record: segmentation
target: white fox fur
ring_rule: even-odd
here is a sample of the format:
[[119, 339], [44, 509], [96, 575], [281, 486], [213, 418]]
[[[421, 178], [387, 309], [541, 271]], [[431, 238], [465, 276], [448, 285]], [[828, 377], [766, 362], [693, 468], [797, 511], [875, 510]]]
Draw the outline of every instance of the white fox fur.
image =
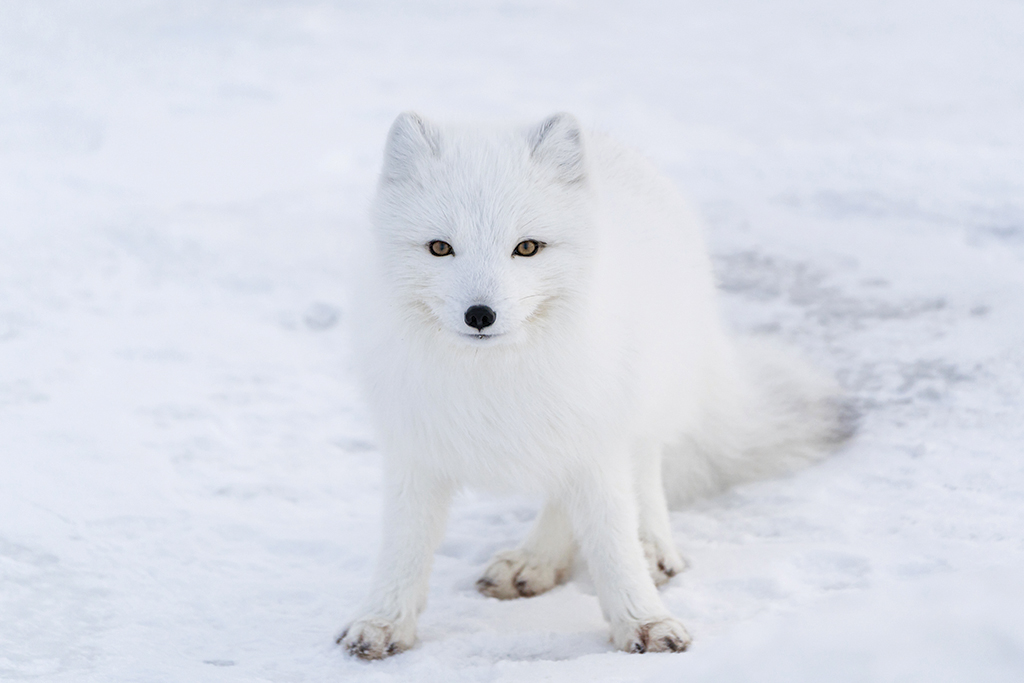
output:
[[[548, 501], [521, 547], [498, 554], [477, 585], [484, 594], [504, 598], [535, 595], [562, 581], [577, 551], [586, 559], [616, 646], [629, 652], [685, 650], [691, 637], [664, 606], [655, 587], [686, 567], [672, 541], [666, 500], [679, 503], [737, 482], [782, 472], [817, 457], [843, 435], [835, 384], [800, 361], [765, 344], [734, 341], [720, 323], [712, 273], [699, 222], [671, 185], [648, 162], [604, 136], [582, 131], [574, 117], [562, 113], [531, 127], [490, 128], [438, 125], [406, 112], [391, 127], [373, 215], [375, 250], [372, 272], [364, 278], [356, 324], [359, 367], [386, 460], [385, 535], [370, 596], [339, 640], [351, 653], [369, 659], [389, 656], [414, 644], [417, 614], [424, 608], [432, 556], [442, 537], [451, 495], [463, 486], [541, 493]], [[471, 306], [489, 306], [494, 322], [482, 328], [466, 312]], [[517, 244], [533, 240], [540, 249], [533, 256], [516, 255]]]

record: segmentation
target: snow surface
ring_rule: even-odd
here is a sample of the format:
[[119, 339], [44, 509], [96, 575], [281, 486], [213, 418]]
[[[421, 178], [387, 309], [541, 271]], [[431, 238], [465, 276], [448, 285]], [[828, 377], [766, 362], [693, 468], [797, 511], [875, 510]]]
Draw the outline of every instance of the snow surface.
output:
[[[5, 0], [0, 7], [0, 679], [61, 681], [1024, 681], [1024, 3], [1005, 0], [578, 2], [217, 2]], [[697, 638], [687, 654], [636, 656], [613, 652], [585, 571], [544, 597], [511, 602], [484, 599], [472, 587], [493, 552], [517, 543], [535, 513], [538, 501], [468, 493], [459, 499], [437, 560], [418, 648], [387, 661], [369, 664], [347, 658], [332, 642], [365, 591], [379, 536], [380, 464], [348, 366], [345, 266], [354, 258], [385, 132], [396, 113], [410, 107], [439, 118], [533, 120], [564, 109], [644, 150], [691, 195], [706, 216], [728, 314], [737, 328], [775, 333], [839, 375], [865, 413], [859, 438], [825, 463], [789, 478], [747, 486], [673, 514], [674, 537], [693, 568], [664, 588], [664, 599]]]

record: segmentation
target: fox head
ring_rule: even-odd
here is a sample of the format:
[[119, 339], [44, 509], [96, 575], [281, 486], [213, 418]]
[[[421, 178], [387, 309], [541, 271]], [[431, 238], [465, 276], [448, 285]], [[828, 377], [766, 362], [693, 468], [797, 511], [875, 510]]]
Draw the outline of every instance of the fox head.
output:
[[590, 233], [591, 192], [583, 140], [578, 122], [569, 114], [557, 114], [529, 128], [491, 129], [437, 125], [412, 112], [398, 116], [389, 133], [373, 214], [382, 276], [400, 315], [435, 331], [450, 342], [465, 346], [484, 346], [514, 343], [542, 333], [570, 303], [585, 271]]

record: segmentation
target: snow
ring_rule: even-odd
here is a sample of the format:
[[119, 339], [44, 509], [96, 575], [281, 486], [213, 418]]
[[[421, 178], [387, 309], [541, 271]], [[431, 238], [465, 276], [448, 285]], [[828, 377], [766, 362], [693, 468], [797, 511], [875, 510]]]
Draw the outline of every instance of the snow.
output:
[[[0, 679], [58, 681], [747, 681], [1024, 681], [1024, 106], [1024, 5], [1009, 0], [889, 1], [486, 2], [39, 2], [9, 0], [0, 7]], [[643, 150], [688, 192], [707, 219], [728, 315], [737, 329], [775, 334], [838, 375], [865, 414], [858, 438], [823, 464], [788, 478], [749, 485], [673, 514], [674, 537], [693, 567], [663, 589], [666, 602], [697, 639], [687, 654], [636, 656], [613, 652], [586, 571], [545, 596], [509, 603], [482, 598], [472, 586], [491, 554], [518, 542], [536, 511], [537, 501], [468, 493], [459, 499], [438, 555], [416, 649], [370, 665], [347, 658], [332, 642], [366, 589], [379, 535], [379, 460], [349, 368], [346, 274], [357, 253], [385, 132], [398, 111], [412, 108], [438, 118], [533, 120], [563, 109]]]

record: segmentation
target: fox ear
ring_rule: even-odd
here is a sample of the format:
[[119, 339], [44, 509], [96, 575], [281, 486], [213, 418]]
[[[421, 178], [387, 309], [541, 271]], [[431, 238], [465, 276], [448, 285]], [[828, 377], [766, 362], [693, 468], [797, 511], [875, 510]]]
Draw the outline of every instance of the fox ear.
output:
[[429, 156], [438, 156], [440, 149], [440, 135], [438, 129], [416, 113], [407, 111], [399, 115], [390, 128], [385, 148], [382, 178], [388, 181], [398, 181], [406, 179], [414, 175], [418, 159]]
[[582, 181], [585, 176], [585, 169], [581, 128], [575, 117], [567, 113], [559, 113], [549, 117], [530, 132], [531, 158], [538, 162], [553, 167], [562, 181], [570, 184]]

